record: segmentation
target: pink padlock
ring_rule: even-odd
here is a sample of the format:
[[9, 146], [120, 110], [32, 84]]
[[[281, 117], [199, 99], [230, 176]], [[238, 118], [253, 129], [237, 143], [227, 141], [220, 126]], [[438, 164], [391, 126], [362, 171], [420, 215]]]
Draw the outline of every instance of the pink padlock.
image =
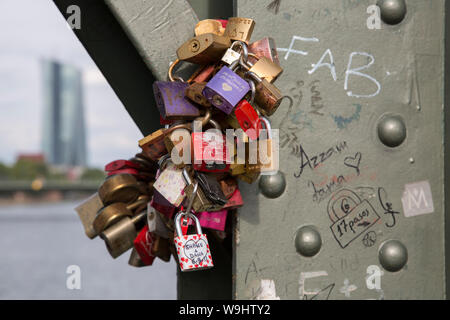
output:
[[[228, 210], [224, 209], [223, 209], [219, 211], [209, 212], [203, 212], [195, 213], [200, 223], [201, 227], [206, 228], [212, 229], [220, 231], [224, 231], [228, 212]], [[193, 222], [189, 223], [193, 225]]]

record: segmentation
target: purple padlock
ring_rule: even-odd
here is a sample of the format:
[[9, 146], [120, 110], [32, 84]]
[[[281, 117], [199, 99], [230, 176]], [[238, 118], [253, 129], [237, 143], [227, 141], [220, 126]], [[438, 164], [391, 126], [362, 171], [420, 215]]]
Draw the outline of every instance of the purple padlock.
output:
[[189, 86], [187, 83], [176, 81], [173, 82], [169, 81], [155, 81], [153, 85], [154, 94], [157, 106], [163, 119], [174, 120], [179, 120], [192, 118], [193, 119], [200, 116], [200, 110], [185, 97], [185, 89]]
[[[200, 222], [201, 227], [217, 230], [222, 231], [224, 231], [227, 217], [228, 210], [224, 209], [223, 210], [211, 212], [201, 212], [195, 213], [195, 214]], [[193, 224], [192, 220], [189, 224]]]
[[227, 114], [230, 114], [235, 106], [240, 102], [250, 89], [248, 82], [243, 79], [228, 67], [223, 66], [220, 70], [206, 85], [202, 93], [214, 106]]

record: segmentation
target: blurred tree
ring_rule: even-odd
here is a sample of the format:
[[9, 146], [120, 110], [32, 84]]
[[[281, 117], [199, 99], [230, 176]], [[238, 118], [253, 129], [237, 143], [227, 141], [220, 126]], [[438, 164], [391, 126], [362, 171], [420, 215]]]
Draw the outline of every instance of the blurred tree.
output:
[[104, 171], [99, 169], [93, 168], [89, 168], [91, 169], [86, 169], [83, 173], [80, 178], [82, 180], [102, 180], [106, 178], [106, 175]]
[[0, 180], [5, 180], [9, 179], [11, 170], [9, 167], [0, 162]]
[[45, 163], [39, 162], [35, 162], [23, 159], [24, 160], [18, 160], [13, 166], [11, 170], [11, 178], [18, 180], [32, 180], [41, 177], [47, 177], [49, 172], [47, 167]]

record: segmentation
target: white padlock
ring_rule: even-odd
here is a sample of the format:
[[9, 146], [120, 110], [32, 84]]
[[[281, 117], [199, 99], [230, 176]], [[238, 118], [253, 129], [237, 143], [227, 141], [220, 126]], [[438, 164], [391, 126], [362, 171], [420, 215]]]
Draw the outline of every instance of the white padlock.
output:
[[[244, 42], [240, 41], [234, 41], [231, 46], [232, 47], [228, 48], [221, 60], [223, 62], [227, 65], [231, 65], [234, 62], [239, 60], [242, 54], [243, 56], [244, 61], [247, 61], [248, 57], [248, 50], [247, 46]], [[238, 44], [241, 48], [241, 52], [239, 52], [233, 49]]]
[[[203, 234], [199, 220], [191, 211], [193, 201], [197, 193], [198, 183], [196, 182], [194, 186], [193, 195], [185, 211], [181, 211], [176, 215], [175, 220], [176, 235], [174, 238], [174, 243], [177, 251], [179, 264], [181, 272], [191, 271], [195, 271], [212, 268], [214, 266], [206, 234]], [[189, 217], [195, 221], [197, 232], [196, 234], [183, 235], [181, 227], [181, 217]]]

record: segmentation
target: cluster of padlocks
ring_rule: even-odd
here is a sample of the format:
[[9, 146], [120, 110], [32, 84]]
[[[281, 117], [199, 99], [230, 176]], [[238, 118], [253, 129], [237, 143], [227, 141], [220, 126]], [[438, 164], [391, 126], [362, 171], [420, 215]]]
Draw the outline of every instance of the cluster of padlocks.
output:
[[[233, 17], [228, 20], [203, 20], [196, 25], [194, 37], [183, 44], [177, 51], [178, 59], [169, 66], [168, 81], [156, 81], [153, 86], [161, 124], [166, 126], [138, 141], [142, 151], [129, 160], [116, 160], [104, 166], [108, 176], [95, 195], [79, 206], [77, 210], [88, 237], [92, 239], [98, 235], [103, 239], [110, 254], [114, 258], [133, 248], [128, 264], [136, 266], [151, 265], [156, 257], [168, 262], [172, 254], [183, 272], [213, 267], [212, 256], [206, 235], [201, 228], [208, 228], [215, 237], [223, 240], [226, 236], [225, 229], [228, 212], [244, 205], [236, 179], [252, 184], [260, 174], [270, 174], [277, 170], [276, 160], [269, 155], [274, 150], [270, 122], [267, 118], [276, 111], [283, 97], [280, 91], [271, 83], [282, 73], [273, 39], [268, 37], [249, 44], [250, 38], [255, 24], [252, 19]], [[187, 81], [173, 74], [174, 68], [181, 60], [200, 66]], [[250, 149], [255, 145], [258, 149], [263, 145], [270, 157], [268, 162], [257, 157], [255, 163], [249, 160]], [[223, 135], [226, 129], [236, 129], [238, 133]], [[243, 158], [239, 158], [239, 145], [245, 152]], [[196, 228], [196, 233], [189, 234], [188, 227]]]

